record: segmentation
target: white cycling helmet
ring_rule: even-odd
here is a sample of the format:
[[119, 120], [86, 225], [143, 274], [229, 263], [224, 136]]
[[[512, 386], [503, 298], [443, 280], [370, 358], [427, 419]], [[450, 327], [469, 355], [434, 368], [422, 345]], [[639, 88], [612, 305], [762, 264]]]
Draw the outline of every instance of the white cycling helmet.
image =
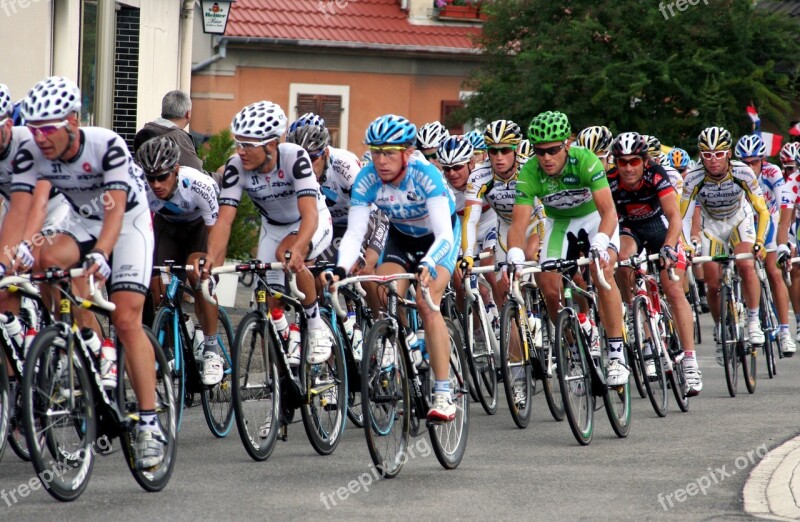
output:
[[11, 115], [14, 109], [14, 104], [11, 98], [9, 88], [4, 84], [0, 83], [0, 117], [5, 117]]
[[796, 163], [796, 158], [800, 153], [800, 142], [791, 142], [785, 144], [782, 148], [780, 152], [780, 160], [782, 164]]
[[452, 166], [467, 163], [470, 161], [474, 152], [474, 148], [469, 139], [462, 136], [451, 136], [442, 142], [438, 150], [438, 157], [440, 165], [445, 166]]
[[244, 137], [265, 140], [263, 139], [279, 138], [285, 133], [287, 126], [287, 119], [285, 114], [281, 107], [272, 102], [266, 101], [260, 101], [244, 107], [240, 112], [236, 114], [231, 123], [231, 130], [234, 135]]
[[576, 138], [576, 141], [578, 145], [589, 149], [596, 154], [604, 154], [609, 152], [613, 141], [613, 135], [607, 127], [603, 126], [593, 126], [583, 129]]
[[438, 148], [449, 136], [449, 131], [438, 121], [437, 121], [423, 125], [417, 132], [417, 148], [421, 149]]
[[79, 112], [81, 108], [81, 91], [73, 81], [63, 77], [51, 76], [37, 83], [28, 93], [22, 102], [21, 113], [25, 120], [29, 122], [48, 120], [63, 119], [73, 112]]

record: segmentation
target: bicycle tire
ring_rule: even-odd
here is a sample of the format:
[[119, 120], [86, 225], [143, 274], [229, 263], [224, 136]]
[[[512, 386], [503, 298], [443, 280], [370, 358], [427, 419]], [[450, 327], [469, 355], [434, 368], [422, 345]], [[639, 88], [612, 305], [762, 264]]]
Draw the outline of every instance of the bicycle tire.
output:
[[0, 353], [0, 459], [1, 461], [6, 446], [10, 431], [11, 416], [12, 404], [16, 402], [16, 397], [12, 398], [10, 395], [10, 389], [7, 371], [7, 363], [4, 356]]
[[[626, 438], [630, 432], [632, 418], [631, 405], [631, 395], [630, 378], [624, 385], [618, 386], [611, 386], [607, 384], [607, 371], [608, 367], [607, 360], [608, 349], [601, 349], [600, 365], [606, 385], [602, 389], [603, 404], [613, 431], [620, 438]], [[601, 339], [601, 345], [606, 346], [608, 341], [605, 332], [605, 328], [599, 328]]]
[[218, 307], [217, 336], [219, 349], [223, 360], [223, 378], [218, 384], [211, 386], [204, 386], [201, 396], [201, 402], [206, 422], [212, 434], [218, 438], [224, 438], [229, 434], [234, 422], [234, 412], [232, 394], [232, 376], [233, 360], [232, 353], [234, 338], [232, 326], [229, 318], [224, 308]]
[[[532, 390], [531, 369], [530, 362], [525, 357], [522, 336], [522, 329], [520, 323], [520, 308], [514, 299], [508, 299], [502, 309], [500, 319], [500, 354], [501, 370], [506, 397], [512, 419], [519, 429], [525, 429], [529, 424], [532, 408]], [[515, 399], [514, 382], [522, 382], [524, 388], [523, 395], [524, 404], [520, 408]], [[517, 337], [516, 348], [518, 361], [512, 361], [510, 353], [515, 332]]]
[[672, 371], [666, 373], [669, 379], [669, 383], [678, 406], [681, 411], [685, 413], [689, 411], [689, 406], [688, 383], [686, 379], [683, 352], [676, 326], [672, 315], [670, 309], [666, 306], [666, 302], [662, 299], [662, 312], [668, 340], [666, 346], [667, 356], [670, 357], [672, 364]]
[[[592, 379], [586, 352], [584, 348], [578, 321], [570, 309], [562, 309], [558, 315], [556, 324], [555, 345], [557, 360], [557, 374], [563, 400], [565, 414], [573, 434], [580, 445], [588, 445], [591, 441], [593, 434], [595, 403], [596, 399], [592, 392]], [[570, 343], [575, 343], [574, 350], [570, 348]]]
[[[176, 399], [171, 381], [168, 361], [157, 339], [151, 330], [145, 326], [144, 330], [154, 352], [156, 381], [156, 411], [161, 431], [166, 440], [164, 456], [163, 460], [157, 467], [146, 469], [138, 469], [135, 462], [135, 440], [137, 428], [133, 427], [128, 431], [120, 436], [122, 449], [129, 468], [135, 480], [146, 492], [160, 492], [168, 483], [175, 468], [177, 452], [177, 414]], [[120, 401], [129, 415], [138, 412], [139, 408], [135, 395], [124, 394]], [[124, 386], [125, 365], [124, 361], [120, 364], [121, 369], [118, 386]]]
[[[624, 339], [626, 355], [626, 360], [629, 361], [630, 370], [634, 380], [635, 386], [640, 398], [648, 398], [647, 390], [645, 387], [640, 368], [641, 366], [641, 353], [635, 349], [635, 333], [632, 328], [629, 332], [626, 325], [633, 325], [632, 320], [628, 321], [626, 317], [624, 328]], [[626, 305], [626, 314], [633, 314], [632, 309], [628, 313]]]
[[767, 293], [764, 288], [764, 281], [761, 284], [761, 297], [759, 313], [761, 325], [764, 331], [765, 339], [763, 350], [765, 357], [768, 376], [771, 380], [775, 375], [775, 348], [780, 342], [780, 335], [777, 327], [777, 321], [772, 321], [772, 307], [768, 300]]
[[[348, 407], [347, 411], [349, 420], [358, 428], [363, 428], [363, 407], [361, 395], [361, 360], [356, 360], [352, 355], [352, 350], [351, 355], [345, 359], [348, 361], [347, 371], [349, 392], [348, 395]], [[363, 357], [363, 349], [372, 321], [363, 301], [359, 301], [355, 306], [356, 316], [356, 321], [361, 331], [362, 341], [362, 359]]]
[[[667, 413], [668, 401], [666, 378], [661, 359], [663, 351], [663, 340], [656, 324], [655, 330], [648, 309], [648, 304], [646, 296], [636, 296], [632, 305], [634, 325], [634, 334], [636, 349], [640, 356], [638, 360], [640, 370], [649, 400], [656, 414], [660, 417], [664, 417]], [[650, 377], [646, 369], [650, 362], [653, 366], [656, 374]], [[646, 354], [645, 344], [650, 341], [650, 354]]]
[[[412, 414], [407, 368], [407, 356], [400, 351], [404, 349], [398, 345], [398, 335], [392, 321], [388, 319], [381, 319], [373, 325], [365, 342], [362, 363], [362, 397], [364, 428], [368, 449], [374, 466], [384, 478], [393, 478], [399, 473], [405, 461], [404, 457], [410, 435], [410, 418]], [[384, 350], [390, 350], [389, 354], [384, 362]]]
[[[186, 388], [186, 366], [184, 345], [185, 341], [181, 332], [181, 328], [175, 320], [176, 310], [169, 307], [162, 307], [157, 312], [153, 322], [152, 330], [160, 344], [172, 357], [172, 365], [171, 376], [173, 387], [173, 394], [176, 399], [177, 430], [180, 431], [182, 425], [183, 415], [186, 405], [184, 400]], [[176, 325], [178, 330], [178, 337], [174, 336]]]
[[[96, 441], [97, 427], [93, 387], [87, 370], [88, 364], [79, 350], [73, 351], [72, 364], [68, 364], [68, 346], [72, 341], [64, 325], [51, 325], [40, 331], [29, 348], [22, 385], [23, 407], [23, 420], [27, 446], [35, 471], [42, 481], [47, 483], [46, 491], [60, 501], [66, 502], [75, 500], [82, 494], [89, 482], [94, 463], [93, 445]], [[77, 435], [77, 442], [70, 443], [66, 439]], [[54, 412], [68, 412], [57, 418]]]
[[469, 425], [468, 369], [462, 341], [454, 322], [448, 317], [445, 321], [449, 335], [450, 351], [450, 365], [449, 380], [456, 407], [456, 416], [453, 421], [441, 424], [429, 423], [428, 427], [434, 452], [442, 467], [446, 469], [456, 469], [464, 457], [468, 438]]
[[746, 389], [751, 394], [755, 393], [757, 382], [757, 373], [758, 347], [748, 344], [741, 347], [739, 357]]
[[256, 461], [264, 461], [270, 456], [276, 443], [279, 429], [282, 398], [282, 388], [277, 363], [277, 353], [273, 338], [268, 333], [263, 313], [255, 311], [251, 311], [243, 317], [236, 331], [233, 354], [234, 365], [232, 374], [234, 415], [241, 441], [248, 455]]
[[[300, 408], [305, 430], [312, 447], [321, 455], [329, 455], [337, 448], [345, 428], [348, 390], [344, 351], [341, 341], [334, 333], [328, 317], [322, 313], [322, 320], [333, 342], [331, 360], [315, 365], [308, 364], [305, 357], [301, 357], [300, 370], [300, 379], [304, 384], [306, 396]], [[336, 402], [332, 409], [324, 393], [328, 389], [333, 389]], [[303, 354], [309, 353], [308, 337], [304, 336]], [[321, 384], [317, 379], [331, 380], [334, 382]]]
[[539, 354], [539, 360], [545, 362], [549, 356], [549, 375], [547, 366], [543, 368], [545, 375], [543, 382], [543, 387], [548, 408], [555, 421], [560, 422], [564, 420], [565, 416], [563, 399], [555, 370], [557, 363], [554, 350], [553, 338], [554, 334], [546, 308], [542, 307], [540, 310], [540, 314], [542, 325], [542, 347], [538, 348]]
[[463, 314], [463, 326], [459, 331], [463, 332], [464, 346], [464, 353], [469, 372], [469, 382], [474, 389], [473, 399], [480, 403], [487, 415], [494, 415], [497, 411], [497, 396], [498, 386], [495, 361], [489, 335], [494, 335], [483, 331], [483, 345], [480, 349], [474, 334], [476, 326], [482, 331], [480, 302], [476, 300], [471, 303], [468, 313]]
[[726, 380], [726, 384], [730, 397], [735, 397], [737, 392], [738, 374], [737, 362], [739, 359], [736, 355], [739, 342], [738, 337], [739, 334], [738, 327], [731, 314], [732, 307], [737, 305], [731, 301], [730, 290], [727, 286], [723, 286], [720, 290], [720, 313], [719, 317], [720, 323], [720, 342], [722, 346], [723, 354], [723, 358]]

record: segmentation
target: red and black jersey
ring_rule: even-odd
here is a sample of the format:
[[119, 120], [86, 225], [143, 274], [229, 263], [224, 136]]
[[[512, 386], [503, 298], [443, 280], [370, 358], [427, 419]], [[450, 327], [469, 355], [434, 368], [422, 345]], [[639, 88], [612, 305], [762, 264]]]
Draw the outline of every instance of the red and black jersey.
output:
[[663, 215], [660, 198], [667, 194], [677, 198], [676, 192], [669, 179], [668, 175], [661, 165], [651, 162], [645, 164], [643, 176], [636, 187], [632, 188], [624, 185], [621, 181], [617, 167], [612, 168], [606, 175], [621, 223], [650, 220]]

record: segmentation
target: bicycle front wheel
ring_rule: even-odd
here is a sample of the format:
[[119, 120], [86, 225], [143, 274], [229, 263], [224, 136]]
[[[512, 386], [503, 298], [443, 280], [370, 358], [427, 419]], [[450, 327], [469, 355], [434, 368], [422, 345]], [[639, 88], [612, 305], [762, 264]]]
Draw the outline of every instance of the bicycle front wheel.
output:
[[669, 383], [679, 408], [683, 412], [688, 412], [689, 406], [688, 384], [685, 373], [685, 360], [683, 351], [674, 320], [671, 313], [664, 300], [662, 298], [662, 310], [663, 315], [662, 320], [665, 326], [666, 338], [666, 356], [669, 357], [672, 364], [672, 371], [667, 373], [669, 379]]
[[219, 349], [223, 362], [223, 378], [218, 384], [211, 386], [204, 386], [201, 396], [201, 401], [206, 422], [213, 435], [219, 438], [226, 437], [232, 428], [233, 420], [232, 376], [233, 370], [233, 359], [231, 354], [234, 340], [233, 330], [226, 312], [221, 306], [218, 310], [217, 331], [217, 338]]
[[465, 341], [465, 355], [475, 393], [476, 400], [480, 402], [485, 412], [489, 415], [494, 415], [497, 410], [497, 396], [498, 386], [495, 360], [490, 337], [493, 333], [484, 331], [481, 320], [482, 304], [475, 299], [463, 319], [464, 324], [462, 329]]
[[562, 309], [557, 318], [555, 338], [555, 351], [557, 362], [557, 374], [562, 395], [565, 414], [576, 440], [582, 445], [588, 445], [592, 440], [594, 421], [595, 397], [592, 392], [591, 373], [585, 351], [582, 346], [580, 327], [577, 319], [570, 309]]
[[88, 484], [93, 469], [97, 426], [93, 388], [87, 368], [89, 364], [77, 350], [72, 352], [72, 360], [69, 359], [70, 346], [74, 341], [61, 325], [52, 325], [45, 328], [37, 335], [28, 352], [22, 385], [23, 395], [23, 421], [28, 451], [36, 473], [47, 485], [46, 490], [55, 498], [61, 501], [72, 501], [80, 496]]
[[754, 393], [756, 389], [757, 379], [757, 370], [758, 350], [757, 346], [746, 344], [741, 347], [741, 352], [739, 357], [745, 384], [747, 389], [750, 394]]
[[410, 434], [412, 409], [410, 402], [406, 357], [401, 353], [402, 347], [398, 345], [398, 335], [391, 320], [384, 319], [375, 323], [371, 328], [364, 346], [361, 375], [364, 428], [369, 452], [374, 465], [384, 478], [393, 478], [398, 474], [406, 459], [405, 455]]
[[279, 415], [281, 404], [281, 384], [278, 372], [276, 346], [266, 327], [263, 314], [253, 311], [244, 316], [237, 329], [233, 354], [234, 362], [232, 376], [233, 391], [232, 396], [236, 422], [241, 441], [250, 457], [257, 461], [266, 460], [272, 452], [276, 443], [279, 429]]
[[640, 373], [653, 409], [659, 417], [665, 417], [667, 410], [668, 402], [668, 395], [666, 377], [661, 359], [663, 352], [663, 340], [656, 325], [649, 315], [647, 297], [638, 295], [634, 300], [632, 305], [634, 330], [635, 348], [639, 356], [638, 360]]
[[11, 398], [7, 370], [7, 363], [4, 356], [0, 352], [0, 458], [1, 460], [8, 439], [10, 428], [10, 422], [12, 406], [17, 398]]
[[741, 342], [739, 327], [736, 323], [733, 313], [734, 309], [737, 305], [731, 298], [729, 287], [723, 286], [720, 290], [720, 313], [719, 317], [720, 323], [720, 342], [722, 346], [726, 383], [730, 396], [735, 397], [737, 392], [738, 378], [738, 363], [740, 359], [737, 354], [739, 346]]
[[506, 397], [510, 412], [514, 423], [521, 429], [526, 428], [530, 419], [532, 407], [533, 383], [531, 379], [531, 369], [526, 352], [526, 345], [527, 341], [523, 336], [523, 331], [520, 322], [520, 308], [513, 299], [508, 299], [502, 309], [500, 320], [500, 354], [501, 370]]
[[157, 313], [154, 320], [152, 329], [160, 345], [167, 355], [173, 392], [175, 399], [175, 408], [177, 423], [177, 430], [180, 431], [185, 405], [184, 401], [186, 384], [186, 364], [183, 347], [185, 341], [182, 335], [177, 321], [175, 321], [176, 310], [169, 307], [162, 307]]
[[460, 463], [465, 452], [468, 437], [469, 401], [467, 371], [467, 365], [462, 347], [463, 345], [458, 330], [451, 319], [447, 318], [445, 320], [449, 335], [450, 353], [450, 366], [449, 379], [454, 401], [456, 408], [456, 415], [453, 421], [445, 423], [429, 423], [429, 431], [434, 451], [441, 465], [446, 469], [455, 469]]

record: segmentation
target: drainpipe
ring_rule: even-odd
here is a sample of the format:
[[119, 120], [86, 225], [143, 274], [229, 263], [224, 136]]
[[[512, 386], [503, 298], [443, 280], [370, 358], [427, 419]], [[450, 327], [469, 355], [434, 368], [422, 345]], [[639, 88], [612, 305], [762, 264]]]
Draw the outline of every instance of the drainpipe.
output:
[[203, 61], [193, 65], [191, 69], [192, 73], [196, 73], [205, 69], [212, 64], [226, 57], [227, 46], [228, 40], [226, 37], [221, 37], [217, 42], [218, 52], [214, 55]]
[[193, 26], [194, 0], [183, 0], [182, 4], [180, 26], [180, 32], [181, 36], [180, 43], [180, 61], [179, 84], [178, 88], [185, 93], [191, 93], [191, 71]]

